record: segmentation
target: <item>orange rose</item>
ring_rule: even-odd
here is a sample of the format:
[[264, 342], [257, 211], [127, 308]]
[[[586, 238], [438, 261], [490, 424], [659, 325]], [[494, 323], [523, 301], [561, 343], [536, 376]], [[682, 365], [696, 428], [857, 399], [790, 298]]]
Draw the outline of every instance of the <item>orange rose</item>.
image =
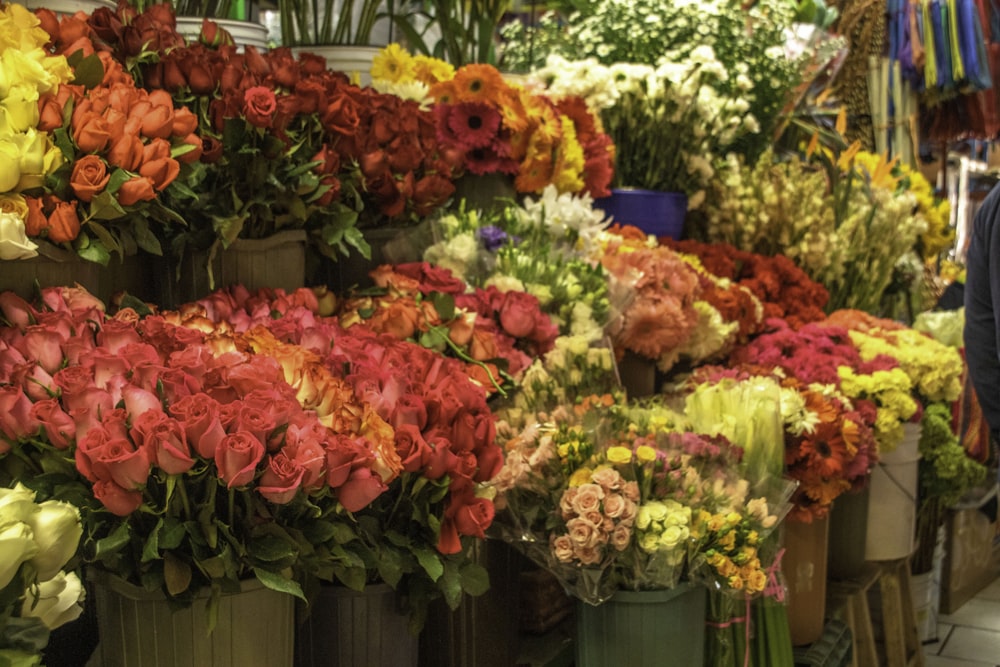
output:
[[194, 133], [190, 133], [185, 138], [183, 143], [189, 144], [195, 148], [186, 153], [177, 156], [176, 159], [180, 162], [186, 164], [196, 162], [202, 157], [203, 151], [203, 139]]
[[372, 319], [372, 327], [382, 331], [402, 340], [412, 337], [420, 325], [420, 312], [415, 302], [411, 299], [392, 301], [389, 307], [377, 313]]
[[38, 237], [48, 225], [48, 221], [46, 215], [44, 214], [42, 200], [36, 197], [26, 197], [27, 213], [25, 217], [25, 231], [27, 236], [32, 237]]
[[79, 159], [75, 164], [70, 177], [70, 184], [74, 192], [79, 199], [86, 202], [92, 201], [93, 197], [105, 189], [110, 179], [110, 175], [103, 160], [98, 155], [86, 155]]
[[49, 239], [57, 243], [69, 242], [75, 240], [79, 234], [81, 227], [81, 223], [77, 211], [77, 202], [56, 201], [54, 210], [48, 219], [49, 227], [48, 235]]
[[173, 133], [174, 117], [173, 104], [169, 94], [161, 90], [150, 94], [149, 99], [151, 106], [148, 113], [143, 116], [142, 133], [145, 137], [167, 139]]
[[[104, 115], [107, 125], [109, 138], [108, 143], [110, 145], [115, 144], [124, 136], [127, 125], [127, 118], [125, 114], [118, 110], [113, 108], [108, 108]], [[135, 135], [131, 131], [129, 134]]]
[[143, 155], [143, 162], [151, 162], [160, 159], [169, 158], [171, 151], [170, 143], [164, 139], [156, 138], [144, 146]]
[[142, 176], [131, 178], [123, 183], [118, 191], [117, 196], [119, 203], [123, 206], [130, 206], [140, 201], [146, 201], [154, 199], [156, 195], [152, 179]]
[[91, 153], [103, 151], [109, 142], [110, 133], [107, 121], [103, 116], [97, 113], [83, 114], [78, 121], [74, 113], [73, 138], [82, 152]]
[[476, 313], [467, 313], [455, 318], [448, 326], [449, 330], [449, 338], [458, 346], [463, 347], [469, 343], [473, 335]]
[[107, 159], [110, 164], [129, 171], [135, 171], [141, 163], [143, 155], [143, 145], [141, 140], [138, 136], [123, 134], [119, 139], [113, 142], [107, 154]]
[[187, 136], [195, 132], [198, 125], [198, 121], [197, 117], [187, 106], [174, 110], [172, 134], [175, 136]]
[[161, 191], [171, 184], [178, 177], [180, 170], [180, 165], [178, 161], [172, 158], [159, 158], [148, 162], [144, 162], [139, 168], [140, 175], [149, 178], [153, 183], [156, 190]]
[[478, 361], [484, 361], [490, 359], [494, 359], [500, 356], [497, 347], [494, 333], [480, 329], [473, 332], [470, 342], [469, 354], [474, 359]]

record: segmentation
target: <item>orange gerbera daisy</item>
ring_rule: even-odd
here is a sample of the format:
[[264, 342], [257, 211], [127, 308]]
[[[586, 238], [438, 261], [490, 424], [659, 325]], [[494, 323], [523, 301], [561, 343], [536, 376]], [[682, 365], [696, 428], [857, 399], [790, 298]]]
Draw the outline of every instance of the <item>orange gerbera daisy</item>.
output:
[[522, 163], [515, 181], [515, 187], [520, 192], [541, 192], [552, 180], [554, 166], [551, 153], [537, 153]]
[[462, 102], [469, 101], [488, 102], [498, 99], [499, 93], [507, 87], [499, 71], [491, 65], [481, 64], [468, 64], [458, 69], [452, 81], [454, 86], [455, 100]]
[[817, 426], [815, 433], [804, 439], [800, 446], [800, 451], [808, 467], [825, 477], [840, 476], [850, 459], [845, 441], [841, 435], [839, 424], [832, 424], [822, 423]]
[[526, 109], [525, 100], [529, 100], [533, 97], [522, 89], [507, 88], [500, 91], [497, 101], [498, 108], [504, 120], [504, 126], [513, 132], [526, 132], [531, 126]]
[[840, 407], [833, 401], [829, 399], [821, 393], [807, 390], [804, 394], [806, 408], [810, 411], [816, 414], [819, 419], [822, 423], [833, 423], [838, 419], [840, 412]]

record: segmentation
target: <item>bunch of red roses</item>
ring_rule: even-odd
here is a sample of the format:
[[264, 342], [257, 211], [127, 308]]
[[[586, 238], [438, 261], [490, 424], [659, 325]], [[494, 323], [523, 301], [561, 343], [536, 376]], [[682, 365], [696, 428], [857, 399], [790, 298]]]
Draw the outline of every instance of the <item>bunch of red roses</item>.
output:
[[[253, 294], [238, 288], [217, 292], [186, 307], [180, 316], [192, 325], [201, 320], [225, 322], [235, 330], [246, 331], [255, 348], [279, 360], [289, 384], [298, 388], [300, 403], [314, 395], [322, 399], [328, 392], [314, 392], [315, 374], [300, 373], [302, 355], [316, 355], [330, 374], [342, 380], [362, 403], [365, 411], [355, 416], [341, 411], [328, 420], [332, 425], [352, 420], [380, 424], [377, 430], [390, 440], [401, 471], [367, 506], [353, 513], [353, 526], [371, 556], [372, 576], [383, 578], [403, 592], [417, 618], [426, 611], [426, 596], [445, 594], [452, 605], [457, 605], [461, 589], [475, 593], [473, 570], [479, 571], [468, 559], [469, 538], [483, 538], [494, 517], [493, 501], [484, 493], [485, 483], [494, 477], [502, 464], [502, 451], [495, 441], [494, 418], [487, 404], [487, 391], [469, 375], [467, 365], [427, 348], [372, 329], [362, 323], [344, 328], [336, 318], [317, 316], [315, 300], [266, 290]], [[438, 286], [456, 282], [451, 276], [432, 274]], [[439, 579], [431, 575], [436, 569], [443, 573]], [[268, 342], [261, 341], [266, 330]]]
[[536, 296], [515, 290], [503, 292], [494, 287], [473, 288], [454, 276], [450, 270], [423, 262], [379, 267], [371, 273], [377, 288], [382, 289], [382, 294], [358, 296], [344, 300], [338, 308], [338, 316], [344, 327], [362, 324], [380, 333], [387, 333], [401, 340], [411, 340], [464, 361], [469, 375], [491, 393], [509, 384], [505, 378], [518, 378], [534, 359], [551, 350], [558, 335], [558, 326], [542, 310]]
[[[0, 365], [5, 379], [0, 385], [0, 461], [5, 473], [83, 505], [87, 536], [84, 546], [105, 567], [145, 587], [160, 587], [179, 600], [188, 600], [204, 586], [229, 586], [250, 575], [279, 590], [298, 591], [298, 581], [288, 574], [323, 565], [303, 558], [314, 551], [302, 532], [316, 529], [315, 508], [326, 505], [357, 513], [383, 492], [401, 469], [389, 425], [363, 404], [348, 384], [325, 369], [319, 357], [290, 344], [286, 355], [274, 338], [215, 325], [204, 316], [185, 318], [175, 312], [141, 318], [128, 308], [108, 318], [97, 301], [79, 290], [46, 289], [42, 308], [34, 308], [8, 291], [0, 296], [0, 308], [10, 325], [0, 330]], [[299, 360], [294, 377], [309, 377], [309, 390], [289, 383], [288, 359]]]

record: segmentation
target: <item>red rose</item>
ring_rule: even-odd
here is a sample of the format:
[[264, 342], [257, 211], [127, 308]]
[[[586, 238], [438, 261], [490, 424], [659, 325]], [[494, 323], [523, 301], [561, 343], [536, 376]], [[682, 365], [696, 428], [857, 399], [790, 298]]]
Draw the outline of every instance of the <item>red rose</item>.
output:
[[362, 467], [353, 471], [349, 477], [337, 490], [337, 498], [346, 510], [350, 512], [356, 512], [361, 510], [386, 490], [386, 486], [378, 475], [374, 474], [370, 468]]
[[92, 459], [93, 473], [98, 480], [111, 480], [128, 491], [142, 488], [147, 483], [151, 464], [148, 452], [144, 449], [135, 447], [131, 442], [124, 438], [110, 438], [96, 453], [96, 457]]
[[300, 109], [301, 113], [308, 115], [314, 114], [321, 109], [326, 107], [327, 101], [327, 92], [325, 87], [317, 80], [301, 80], [295, 86], [295, 94], [301, 105]]
[[492, 413], [475, 413], [467, 409], [463, 408], [457, 415], [453, 423], [452, 438], [453, 450], [457, 452], [470, 452], [477, 451], [494, 442], [496, 431]]
[[283, 452], [305, 471], [300, 486], [309, 491], [320, 487], [326, 482], [326, 460], [325, 439], [328, 431], [318, 422], [314, 421], [307, 427], [301, 427], [291, 424], [286, 431], [286, 444]]
[[220, 479], [226, 482], [229, 488], [247, 485], [253, 480], [257, 464], [262, 460], [265, 452], [264, 444], [251, 434], [244, 432], [235, 432], [227, 435], [219, 442], [215, 454], [215, 461]]
[[248, 89], [244, 94], [244, 107], [243, 112], [251, 125], [262, 128], [270, 127], [277, 107], [277, 103], [274, 91], [268, 87], [258, 86]]
[[421, 431], [427, 426], [427, 411], [422, 397], [416, 394], [404, 394], [398, 398], [394, 407], [387, 421], [395, 428], [397, 429], [405, 425], [414, 425]]
[[325, 128], [334, 134], [348, 136], [352, 136], [357, 133], [360, 123], [360, 119], [356, 104], [349, 96], [342, 94], [330, 101], [323, 110], [321, 119]]
[[415, 211], [419, 216], [426, 216], [445, 204], [454, 193], [455, 189], [454, 183], [449, 179], [437, 174], [431, 174], [421, 178], [415, 183], [413, 196]]
[[327, 71], [327, 62], [325, 57], [309, 52], [300, 52], [298, 56], [303, 74], [310, 76], [318, 75]]
[[300, 79], [300, 70], [299, 66], [295, 61], [289, 48], [285, 47], [270, 50], [266, 55], [269, 61], [273, 78], [276, 84], [285, 89], [293, 90]]
[[458, 459], [451, 450], [451, 443], [444, 437], [427, 435], [426, 439], [431, 450], [430, 454], [425, 464], [424, 476], [432, 480], [439, 479], [455, 469], [458, 464]]
[[258, 483], [258, 491], [269, 501], [276, 504], [286, 504], [291, 501], [299, 490], [304, 473], [303, 468], [289, 458], [283, 450], [270, 458]]
[[417, 426], [410, 424], [405, 424], [395, 429], [395, 446], [403, 464], [403, 470], [407, 472], [419, 472], [430, 458], [431, 451]]
[[450, 506], [448, 512], [452, 513], [455, 526], [459, 534], [473, 536], [481, 539], [485, 538], [485, 531], [491, 524], [495, 515], [495, 508], [493, 502], [485, 498], [475, 497], [469, 500], [456, 498], [452, 498], [452, 506], [457, 505], [454, 509]]
[[394, 139], [388, 146], [389, 164], [393, 171], [397, 173], [411, 172], [417, 170], [421, 165], [424, 156], [424, 152], [416, 137], [409, 135], [403, 135]]
[[540, 312], [538, 299], [532, 295], [518, 291], [511, 291], [506, 293], [499, 311], [499, 320], [505, 332], [516, 338], [523, 338], [532, 334], [535, 329], [538, 316]]
[[170, 413], [180, 421], [184, 429], [188, 442], [193, 443], [199, 455], [206, 459], [214, 460], [217, 447], [226, 434], [219, 415], [219, 406], [215, 401], [205, 394], [194, 394], [181, 399], [170, 406]]
[[114, 43], [118, 42], [121, 36], [123, 29], [122, 21], [110, 8], [102, 6], [93, 10], [87, 20], [88, 24], [101, 40], [110, 43]]
[[420, 283], [421, 291], [431, 291], [457, 295], [465, 292], [466, 286], [464, 282], [456, 277], [449, 269], [432, 265], [425, 262], [415, 262], [411, 263], [400, 264], [395, 267], [396, 273], [412, 278]]
[[211, 136], [201, 136], [203, 149], [201, 157], [201, 161], [207, 164], [212, 164], [221, 159], [223, 152], [223, 145], [221, 141]]
[[127, 516], [140, 507], [142, 503], [142, 492], [126, 489], [109, 480], [99, 480], [94, 483], [93, 494], [109, 511], [117, 516]]
[[372, 456], [363, 440], [359, 442], [344, 434], [334, 434], [324, 442], [326, 454], [327, 485], [334, 489], [338, 488], [346, 482], [353, 468], [366, 465], [370, 462]]
[[439, 538], [437, 546], [438, 551], [443, 554], [455, 554], [462, 551], [462, 547], [457, 528], [453, 519], [449, 517], [445, 517], [440, 526]]

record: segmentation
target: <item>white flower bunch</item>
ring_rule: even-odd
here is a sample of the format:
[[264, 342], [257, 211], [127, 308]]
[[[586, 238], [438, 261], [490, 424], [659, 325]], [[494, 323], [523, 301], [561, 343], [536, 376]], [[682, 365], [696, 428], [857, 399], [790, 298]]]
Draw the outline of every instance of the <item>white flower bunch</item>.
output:
[[663, 552], [671, 565], [679, 565], [687, 554], [687, 542], [690, 537], [690, 532], [692, 512], [690, 507], [671, 499], [649, 501], [638, 508], [635, 525], [640, 549], [649, 554]]
[[[0, 594], [10, 607], [0, 610], [0, 614], [5, 618], [33, 619], [47, 630], [51, 630], [77, 618], [82, 611], [83, 587], [76, 573], [64, 573], [63, 569], [76, 553], [82, 532], [79, 510], [69, 503], [53, 500], [35, 503], [35, 492], [19, 483], [13, 488], [0, 488]], [[40, 654], [45, 644], [27, 646], [28, 639], [23, 622], [20, 626], [10, 624], [0, 629], [0, 659], [6, 650], [32, 650]], [[24, 634], [17, 637], [8, 636], [7, 630]]]

